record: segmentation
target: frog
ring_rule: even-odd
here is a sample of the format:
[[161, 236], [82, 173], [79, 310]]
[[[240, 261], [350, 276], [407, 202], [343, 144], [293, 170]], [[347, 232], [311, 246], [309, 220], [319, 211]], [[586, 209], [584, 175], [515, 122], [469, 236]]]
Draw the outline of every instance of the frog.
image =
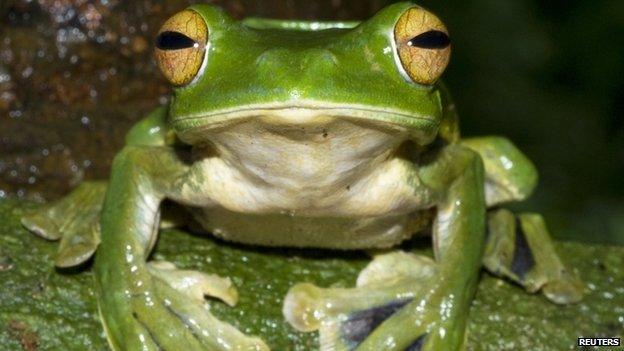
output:
[[[128, 132], [124, 148], [114, 157], [109, 180], [84, 182], [65, 197], [23, 215], [22, 222], [27, 229], [49, 240], [61, 240], [55, 262], [58, 267], [75, 267], [93, 259], [99, 313], [109, 344], [113, 350], [269, 350], [261, 336], [248, 335], [210, 314], [206, 297], [212, 297], [234, 307], [239, 291], [230, 278], [179, 268], [173, 263], [149, 258], [160, 229], [192, 221], [202, 232], [232, 242], [260, 246], [366, 251], [372, 259], [359, 274], [354, 287], [320, 287], [308, 281], [294, 284], [283, 299], [283, 316], [290, 326], [300, 332], [319, 332], [319, 350], [460, 350], [466, 347], [466, 328], [481, 269], [559, 304], [575, 303], [583, 298], [583, 281], [559, 258], [542, 215], [534, 213], [515, 213], [504, 206], [529, 198], [539, 179], [534, 165], [509, 139], [499, 136], [461, 137], [457, 110], [445, 85], [440, 80], [450, 61], [451, 41], [447, 26], [433, 13], [413, 2], [401, 2], [387, 6], [366, 21], [307, 21], [258, 18], [235, 20], [220, 8], [207, 4], [193, 5], [172, 16], [163, 25], [155, 40], [155, 60], [173, 91], [170, 103], [151, 112]], [[399, 246], [417, 234], [431, 235], [432, 255], [418, 255]], [[185, 212], [166, 211], [170, 203]]]

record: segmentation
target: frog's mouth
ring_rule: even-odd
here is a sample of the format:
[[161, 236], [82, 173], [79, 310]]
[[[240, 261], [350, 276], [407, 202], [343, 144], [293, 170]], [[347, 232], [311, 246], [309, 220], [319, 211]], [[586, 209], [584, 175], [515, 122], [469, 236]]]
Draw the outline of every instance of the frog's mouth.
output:
[[435, 135], [439, 126], [439, 119], [432, 116], [424, 116], [402, 111], [382, 109], [371, 106], [359, 105], [325, 105], [281, 104], [279, 105], [263, 105], [249, 106], [220, 110], [204, 114], [179, 117], [173, 119], [172, 124], [178, 134], [184, 139], [205, 131], [224, 128], [253, 119], [260, 119], [263, 123], [274, 125], [294, 126], [298, 125], [307, 126], [322, 125], [338, 119], [346, 119], [357, 120], [385, 127], [407, 129], [411, 134], [426, 135]]

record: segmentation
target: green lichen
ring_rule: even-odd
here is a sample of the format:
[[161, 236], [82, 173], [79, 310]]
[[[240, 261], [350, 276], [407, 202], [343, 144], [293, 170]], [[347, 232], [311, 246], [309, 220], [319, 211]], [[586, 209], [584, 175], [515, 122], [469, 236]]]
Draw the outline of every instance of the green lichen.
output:
[[[471, 314], [468, 342], [469, 350], [574, 350], [578, 336], [624, 336], [624, 248], [567, 243], [560, 243], [556, 247], [566, 262], [577, 269], [586, 284], [586, 297], [581, 303], [569, 306], [553, 305], [540, 295], [531, 295], [514, 285], [483, 274]], [[69, 271], [59, 271], [53, 267], [53, 258], [57, 245], [34, 236], [21, 227], [18, 216], [30, 205], [3, 200], [0, 204], [0, 350], [106, 350], [107, 346], [98, 318], [90, 266]], [[232, 277], [240, 292], [240, 302], [234, 309], [216, 301], [211, 302], [212, 310], [218, 317], [235, 325], [247, 333], [262, 336], [274, 350], [316, 350], [317, 344], [316, 334], [297, 333], [285, 323], [281, 313], [282, 299], [290, 286], [296, 282], [307, 281], [324, 286], [352, 286], [359, 270], [369, 261], [365, 254], [310, 250], [289, 250], [267, 249], [224, 243], [208, 236], [193, 235], [177, 230], [169, 230], [162, 233], [153, 257], [174, 262], [179, 266]], [[416, 239], [403, 248], [430, 254], [430, 248], [423, 248], [426, 240]]]

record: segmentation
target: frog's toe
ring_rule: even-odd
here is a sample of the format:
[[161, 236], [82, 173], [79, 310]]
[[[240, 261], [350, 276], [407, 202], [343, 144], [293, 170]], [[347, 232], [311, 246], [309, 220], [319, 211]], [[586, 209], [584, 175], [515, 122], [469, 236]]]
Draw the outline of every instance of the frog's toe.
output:
[[373, 255], [373, 260], [362, 270], [358, 276], [356, 286], [361, 287], [379, 285], [385, 285], [389, 283], [408, 279], [414, 282], [420, 282], [429, 278], [434, 275], [435, 268], [436, 264], [434, 260], [429, 257], [401, 251], [394, 251]]
[[374, 260], [359, 274], [356, 288], [320, 288], [308, 283], [300, 283], [291, 288], [284, 301], [283, 312], [286, 319], [295, 329], [307, 332], [319, 330], [320, 336], [321, 350], [351, 350], [385, 320], [412, 300], [418, 291], [434, 275], [435, 263], [429, 258], [403, 252], [393, 252], [375, 256]]
[[52, 217], [48, 216], [48, 211], [39, 209], [28, 212], [22, 216], [21, 221], [22, 225], [35, 234], [45, 239], [53, 241], [59, 240], [62, 236], [57, 224]]
[[551, 301], [558, 304], [578, 303], [583, 297], [584, 284], [576, 275], [568, 273], [567, 271], [562, 271], [560, 277], [552, 279], [547, 282], [542, 289], [544, 295]]
[[322, 314], [324, 310], [323, 305], [323, 290], [315, 285], [307, 283], [301, 283], [292, 287], [289, 291], [284, 300], [283, 307], [283, 314], [286, 320], [297, 330], [305, 332], [311, 332], [319, 329], [321, 322], [324, 317]]
[[152, 261], [147, 264], [151, 274], [156, 278], [164, 282], [172, 288], [194, 300], [199, 302], [203, 302], [206, 296], [217, 298], [231, 306], [235, 306], [238, 301], [238, 292], [230, 279], [211, 274], [207, 274], [202, 272], [189, 270], [180, 270], [176, 268], [174, 264], [166, 261]]

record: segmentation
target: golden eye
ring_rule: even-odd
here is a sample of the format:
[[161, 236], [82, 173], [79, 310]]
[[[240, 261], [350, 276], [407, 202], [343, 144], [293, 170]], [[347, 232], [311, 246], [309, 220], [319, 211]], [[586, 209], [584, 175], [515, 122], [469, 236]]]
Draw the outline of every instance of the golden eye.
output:
[[451, 48], [448, 32], [441, 20], [431, 13], [421, 7], [413, 7], [406, 11], [399, 19], [395, 27], [394, 33], [398, 54], [402, 65], [409, 76], [414, 82], [427, 85], [432, 84], [441, 76], [448, 64], [450, 58]]
[[206, 45], [208, 38], [208, 30], [202, 17], [197, 13], [191, 10], [185, 10], [178, 13], [166, 21], [160, 30], [156, 40], [156, 44], [155, 55], [158, 66], [166, 78], [173, 84], [177, 86], [185, 85], [192, 81], [198, 73], [203, 61], [206, 49]]

